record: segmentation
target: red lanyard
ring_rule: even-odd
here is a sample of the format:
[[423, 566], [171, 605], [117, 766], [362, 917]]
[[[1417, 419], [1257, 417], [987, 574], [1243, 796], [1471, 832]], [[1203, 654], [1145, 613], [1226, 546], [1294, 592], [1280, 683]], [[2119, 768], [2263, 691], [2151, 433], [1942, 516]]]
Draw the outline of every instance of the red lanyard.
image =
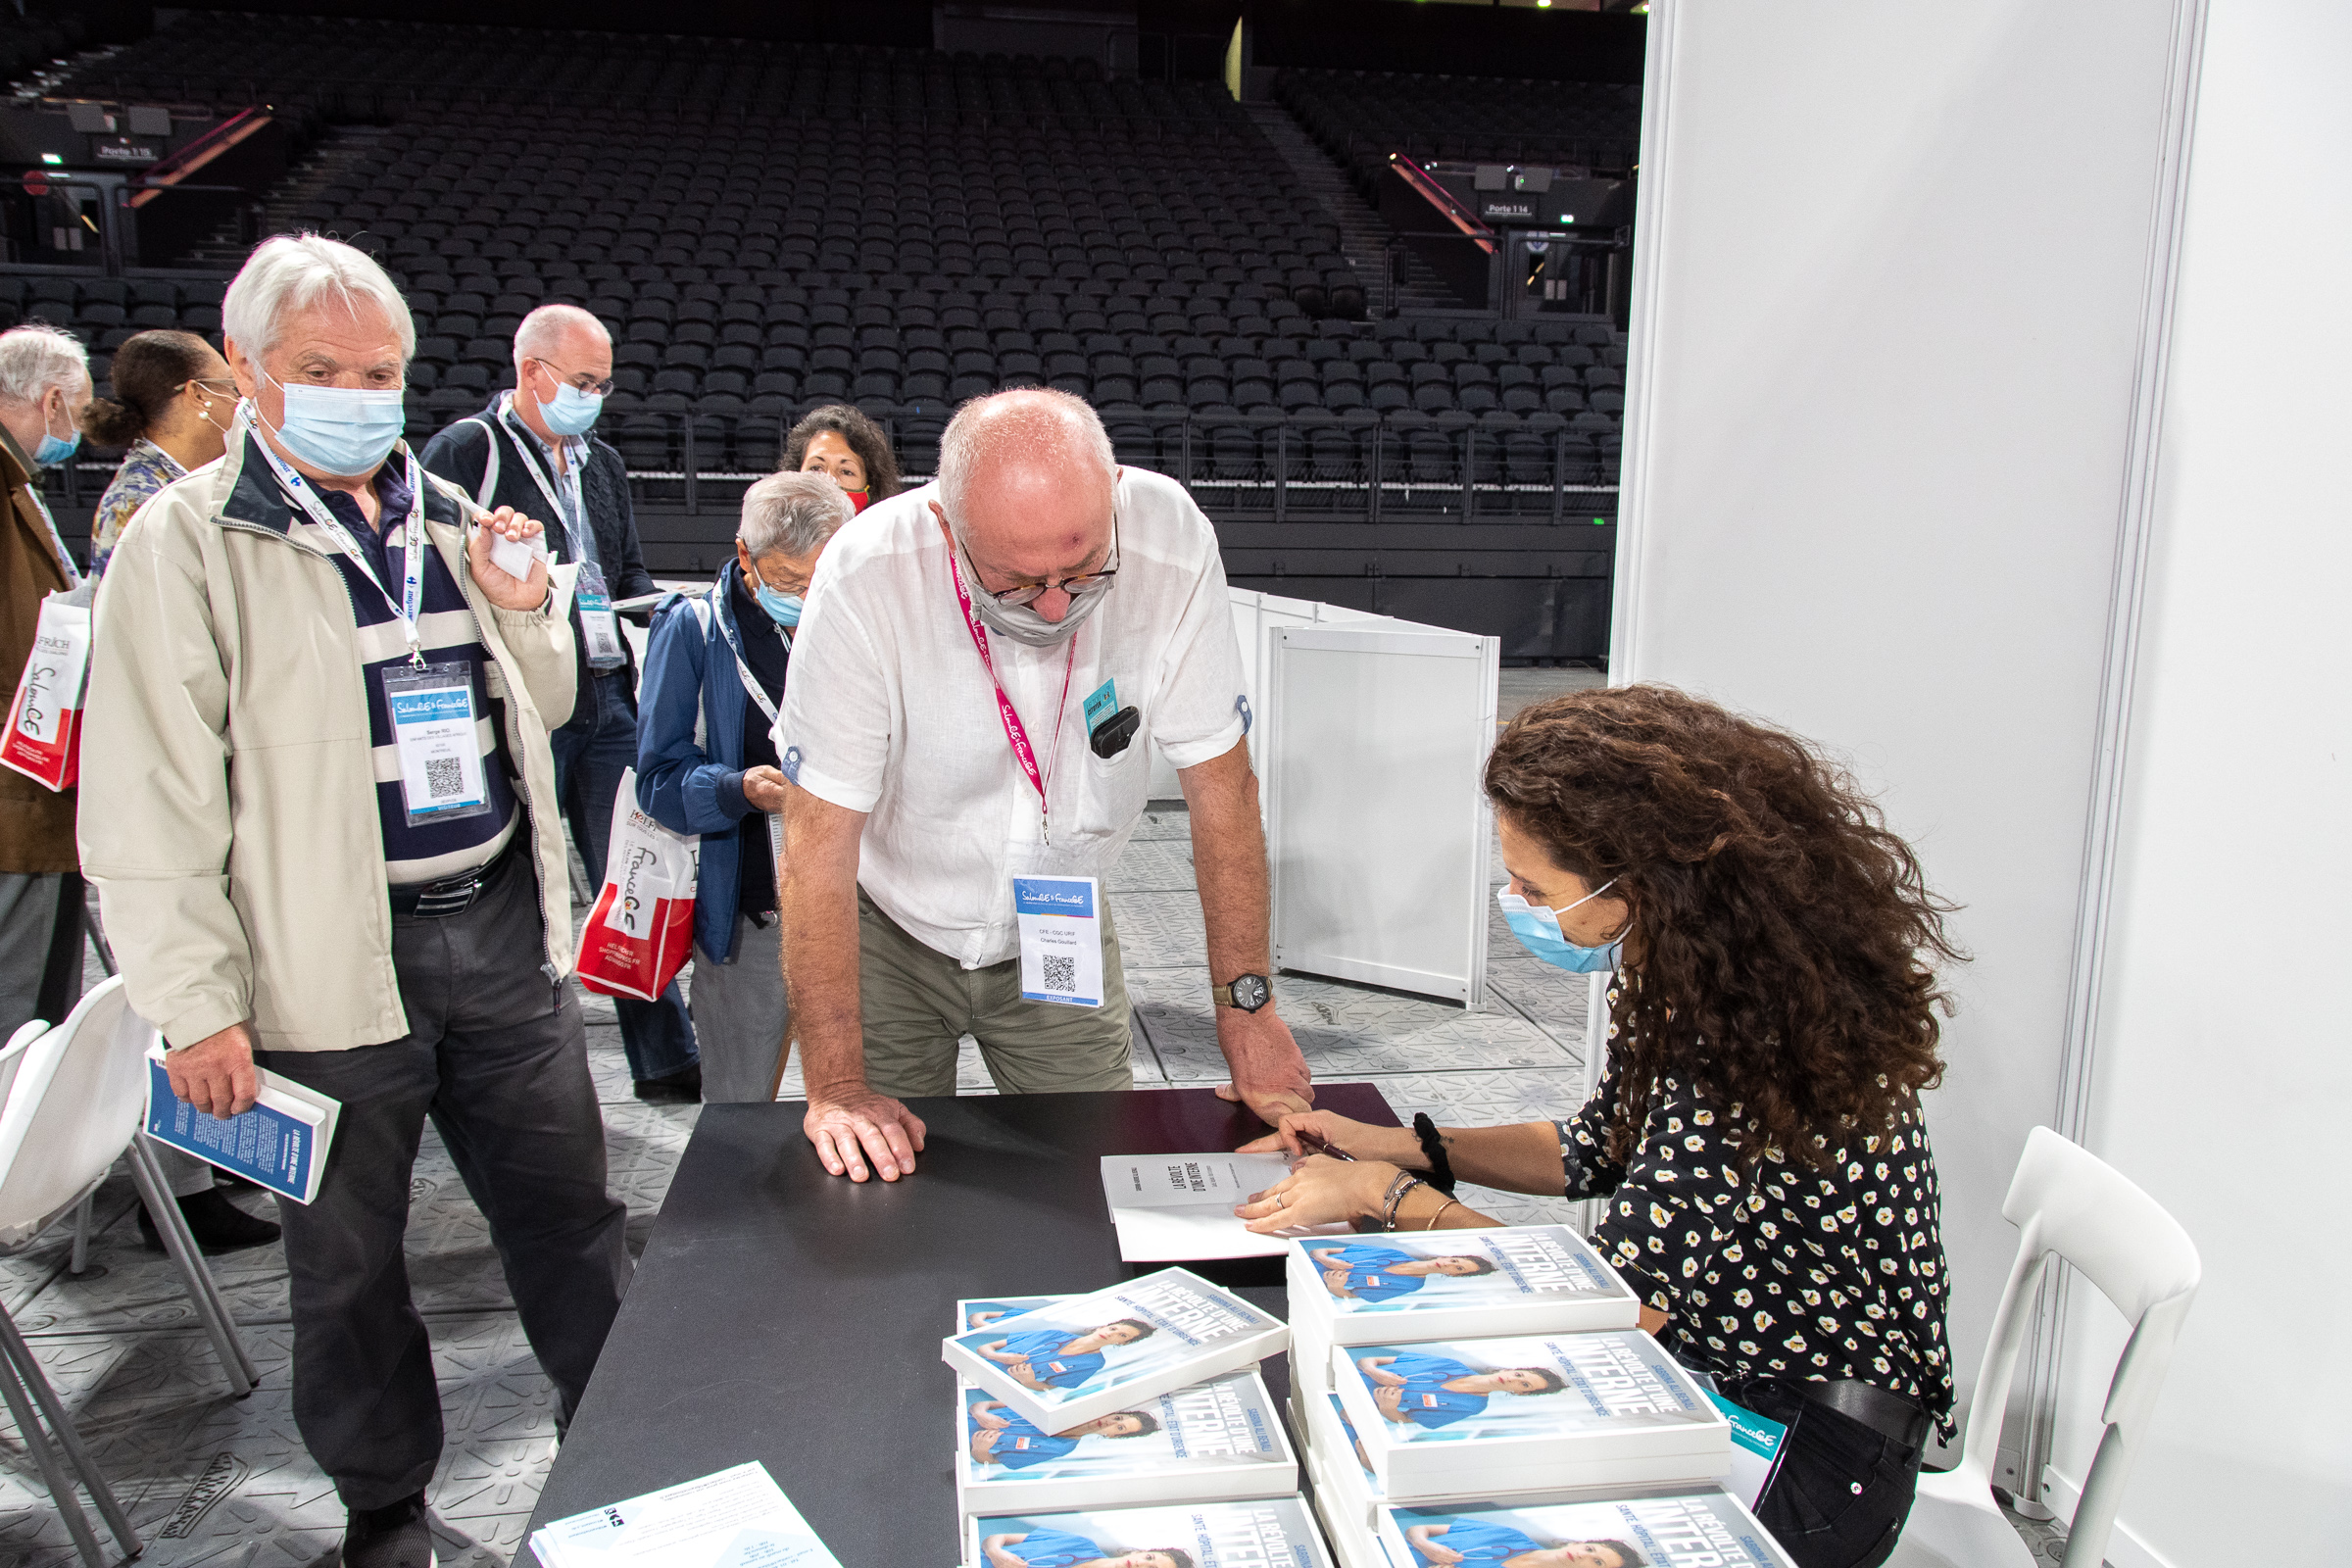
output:
[[[943, 534], [947, 534], [950, 577], [956, 593], [964, 622], [994, 688], [1000, 718], [1015, 760], [1039, 795], [1041, 811], [1041, 832], [1050, 844], [1049, 771], [1042, 772], [1022, 721], [996, 674], [985, 629], [962, 580], [954, 538], [943, 525]], [[1065, 666], [1064, 682], [1057, 710], [1054, 745], [1056, 753], [1074, 663], [1076, 634], [1072, 635]], [[1050, 754], [1045, 767], [1050, 771], [1054, 759]]]

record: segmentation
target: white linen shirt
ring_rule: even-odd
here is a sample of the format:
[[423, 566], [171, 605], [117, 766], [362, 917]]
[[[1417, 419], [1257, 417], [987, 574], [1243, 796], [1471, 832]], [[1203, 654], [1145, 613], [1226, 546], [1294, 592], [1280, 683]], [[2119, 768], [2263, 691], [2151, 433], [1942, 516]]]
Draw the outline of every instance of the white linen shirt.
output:
[[[1123, 467], [1115, 488], [1119, 555], [1107, 601], [1063, 644], [1036, 648], [988, 632], [996, 670], [1049, 780], [1050, 846], [1037, 791], [1012, 756], [989, 680], [957, 604], [949, 546], [930, 509], [936, 484], [879, 503], [842, 528], [823, 552], [793, 645], [792, 676], [772, 733], [784, 774], [816, 798], [866, 814], [858, 878], [870, 899], [908, 933], [969, 969], [1012, 958], [1018, 947], [1009, 881], [1014, 873], [1106, 876], [1147, 806], [1152, 741], [1181, 769], [1221, 757], [1244, 737], [1247, 711], [1241, 655], [1213, 527], [1178, 483], [1158, 473]], [[1108, 679], [1120, 706], [1141, 709], [1142, 730], [1122, 753], [1106, 761], [1091, 752], [1083, 705]]]

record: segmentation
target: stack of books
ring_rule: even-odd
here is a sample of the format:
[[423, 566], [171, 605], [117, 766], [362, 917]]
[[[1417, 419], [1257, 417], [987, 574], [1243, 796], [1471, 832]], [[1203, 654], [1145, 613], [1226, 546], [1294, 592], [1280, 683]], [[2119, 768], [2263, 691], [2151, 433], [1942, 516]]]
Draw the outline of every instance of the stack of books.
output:
[[1261, 1358], [1287, 1348], [1288, 1332], [1280, 1321], [1186, 1270], [1172, 1268], [1089, 1295], [963, 1300], [942, 1357], [958, 1372], [955, 1464], [966, 1568], [1063, 1568], [1101, 1558], [1124, 1558], [1136, 1568], [1329, 1568], [1329, 1558], [1301, 1495], [1297, 1456], [1256, 1367]]
[[1300, 1238], [1288, 1256], [1292, 1320], [1292, 1427], [1299, 1434], [1318, 1511], [1343, 1568], [1453, 1568], [1454, 1563], [1500, 1564], [1523, 1553], [1595, 1542], [1592, 1554], [1563, 1559], [1596, 1568], [1684, 1568], [1700, 1563], [1785, 1565], [1786, 1560], [1743, 1507], [1712, 1483], [1730, 1467], [1730, 1426], [1700, 1384], [1637, 1325], [1640, 1300], [1587, 1243], [1565, 1227], [1544, 1226], [1360, 1239]]

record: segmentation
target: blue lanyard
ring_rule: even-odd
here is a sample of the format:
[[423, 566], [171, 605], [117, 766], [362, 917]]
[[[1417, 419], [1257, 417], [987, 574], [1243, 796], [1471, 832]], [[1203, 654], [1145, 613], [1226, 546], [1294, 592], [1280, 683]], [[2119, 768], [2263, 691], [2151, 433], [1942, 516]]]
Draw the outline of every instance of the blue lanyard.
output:
[[[364, 551], [304, 477], [258, 436], [249, 444], [262, 453], [284, 490], [368, 581], [376, 585], [399, 620], [410, 651], [410, 663], [418, 669], [424, 666], [419, 629], [424, 554], [428, 546], [424, 533], [421, 479], [414, 454], [404, 451], [406, 474], [412, 497], [405, 538], [402, 592], [397, 600], [376, 574]], [[249, 401], [240, 404], [231, 439], [242, 442], [249, 428], [257, 423]]]

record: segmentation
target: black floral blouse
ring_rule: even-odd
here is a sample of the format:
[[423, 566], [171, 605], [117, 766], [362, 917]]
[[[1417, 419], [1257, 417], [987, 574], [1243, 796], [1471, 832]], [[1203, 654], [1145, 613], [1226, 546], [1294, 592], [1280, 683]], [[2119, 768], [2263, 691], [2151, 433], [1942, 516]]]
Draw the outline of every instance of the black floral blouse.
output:
[[1717, 1105], [1672, 1075], [1654, 1085], [1633, 1158], [1622, 1165], [1605, 1157], [1605, 1131], [1620, 1085], [1620, 1059], [1613, 1049], [1598, 1091], [1573, 1120], [1558, 1123], [1568, 1199], [1609, 1198], [1592, 1242], [1651, 1305], [1670, 1316], [1661, 1337], [1685, 1364], [1727, 1377], [1772, 1376], [1790, 1381], [1857, 1379], [1912, 1398], [1933, 1415], [1948, 1439], [1954, 1388], [1945, 1332], [1947, 1264], [1940, 1240], [1938, 1183], [1925, 1129], [1910, 1111], [1889, 1132], [1858, 1136], [1813, 1168], [1771, 1152], [1744, 1177], [1736, 1158], [1739, 1107]]

